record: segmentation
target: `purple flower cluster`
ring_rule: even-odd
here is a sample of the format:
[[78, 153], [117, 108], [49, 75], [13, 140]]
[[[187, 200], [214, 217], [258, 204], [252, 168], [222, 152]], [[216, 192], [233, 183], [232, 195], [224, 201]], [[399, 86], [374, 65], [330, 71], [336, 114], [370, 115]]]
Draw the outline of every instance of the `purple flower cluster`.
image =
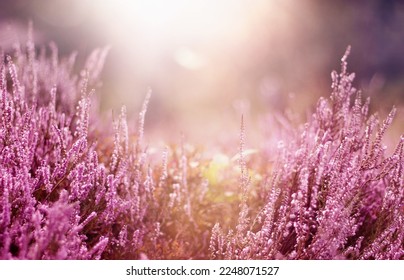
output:
[[[96, 158], [88, 158], [84, 161], [80, 158], [86, 156], [87, 144], [84, 136], [74, 137], [71, 127], [78, 131], [80, 126], [73, 123], [72, 113], [75, 111], [72, 100], [77, 92], [77, 82], [71, 76], [73, 57], [60, 64], [57, 59], [56, 49], [52, 48], [53, 61], [46, 60], [44, 53], [36, 59], [33, 43], [27, 43], [27, 53], [22, 53], [20, 46], [15, 47], [15, 57], [0, 55], [1, 126], [0, 135], [1, 140], [0, 167], [1, 186], [0, 221], [0, 255], [1, 259], [20, 258], [69, 258], [72, 254], [81, 255], [85, 258], [96, 257], [99, 251], [83, 245], [83, 236], [80, 232], [94, 217], [96, 213], [86, 213], [85, 220], [78, 213], [80, 205], [72, 202], [79, 192], [83, 198], [89, 187], [81, 182], [90, 177], [82, 163], [87, 162], [92, 164]], [[99, 236], [98, 244], [92, 248], [100, 248], [106, 242]]]
[[[38, 55], [31, 39], [26, 46], [16, 45], [13, 56], [0, 54], [1, 127], [0, 134], [0, 259], [99, 259], [103, 253], [107, 257], [119, 251], [112, 246], [131, 247], [136, 254], [136, 248], [141, 246], [143, 238], [142, 222], [147, 208], [146, 202], [151, 195], [153, 184], [150, 180], [143, 183], [143, 172], [139, 156], [141, 152], [134, 154], [128, 144], [128, 134], [124, 109], [119, 117], [115, 127], [115, 138], [112, 155], [100, 155], [100, 146], [97, 142], [99, 132], [95, 126], [96, 120], [91, 119], [92, 91], [87, 90], [89, 86], [96, 86], [97, 78], [108, 50], [102, 49], [94, 51], [87, 61], [83, 72], [78, 76], [73, 73], [75, 54], [59, 62], [56, 45], [50, 44], [50, 56], [47, 49], [42, 47]], [[100, 160], [100, 157], [107, 157], [111, 159]]]
[[[294, 131], [288, 141], [279, 145], [277, 162], [266, 183], [267, 194], [261, 209], [251, 218], [247, 215], [245, 205], [241, 204], [239, 220], [236, 231], [225, 234], [218, 223], [213, 229], [210, 245], [212, 258], [238, 259], [404, 259], [404, 134], [391, 155], [386, 155], [386, 148], [382, 143], [382, 139], [395, 114], [394, 108], [383, 122], [375, 114], [368, 117], [369, 99], [364, 104], [360, 94], [352, 85], [354, 75], [347, 72], [346, 59], [349, 53], [349, 47], [342, 60], [341, 74], [332, 73], [332, 93], [329, 99], [320, 98], [315, 112], [300, 130]], [[242, 189], [245, 189], [245, 183], [241, 183]]]
[[140, 112], [137, 130], [129, 131], [125, 106], [111, 125], [99, 124], [100, 114], [97, 110], [97, 100], [90, 88], [97, 88], [99, 84], [98, 76], [102, 68], [108, 49], [97, 49], [89, 56], [79, 76], [74, 71], [76, 53], [64, 59], [60, 59], [55, 44], [37, 50], [31, 38], [26, 45], [16, 45], [12, 55], [0, 53], [0, 229], [0, 259], [69, 259], [208, 258], [209, 231], [213, 224], [199, 209], [208, 204], [206, 198], [207, 184], [199, 169], [189, 170], [188, 159], [200, 157], [195, 148], [183, 145], [162, 150], [162, 164], [152, 165], [148, 151], [143, 142], [143, 126], [150, 94], [146, 98]]
[[[213, 160], [204, 158], [200, 150], [183, 143], [163, 149], [161, 163], [153, 163], [144, 142], [144, 121], [150, 95], [146, 96], [139, 115], [137, 129], [133, 132], [128, 125], [125, 106], [111, 125], [100, 125], [96, 97], [90, 89], [99, 87], [98, 77], [108, 50], [99, 48], [91, 54], [79, 76], [74, 72], [75, 54], [60, 60], [55, 44], [36, 50], [31, 38], [25, 46], [16, 45], [13, 54], [0, 53], [0, 259], [192, 259], [217, 258], [240, 259], [404, 259], [403, 156], [404, 136], [389, 157], [381, 141], [393, 118], [395, 110], [382, 123], [376, 115], [368, 116], [368, 100], [364, 105], [358, 91], [352, 87], [353, 75], [346, 70], [346, 54], [342, 60], [341, 74], [332, 73], [332, 93], [330, 99], [320, 99], [317, 110], [303, 127], [292, 132], [287, 143], [279, 145], [277, 161], [271, 171], [264, 162], [256, 172], [269, 179], [259, 186], [250, 177], [249, 163], [244, 156], [244, 124], [242, 120], [239, 159], [241, 173], [229, 168], [222, 172], [227, 175], [219, 181]], [[234, 185], [240, 185], [239, 194], [230, 191]]]

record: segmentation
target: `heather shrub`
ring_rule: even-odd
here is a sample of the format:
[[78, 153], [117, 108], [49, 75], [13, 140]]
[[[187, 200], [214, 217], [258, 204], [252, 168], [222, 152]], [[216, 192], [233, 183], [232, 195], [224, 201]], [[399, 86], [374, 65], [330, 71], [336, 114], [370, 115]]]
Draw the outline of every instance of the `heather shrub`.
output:
[[197, 149], [188, 144], [172, 145], [161, 150], [161, 161], [152, 164], [147, 147], [143, 142], [145, 115], [151, 94], [147, 95], [140, 111], [136, 130], [131, 132], [127, 119], [125, 106], [110, 124], [100, 125], [100, 114], [97, 108], [97, 97], [91, 88], [97, 88], [100, 83], [98, 79], [108, 49], [96, 49], [89, 57], [79, 75], [74, 70], [76, 53], [64, 59], [59, 59], [56, 46], [51, 43], [48, 49], [44, 47], [37, 51], [31, 39], [25, 46], [16, 45], [13, 55], [1, 53], [0, 74], [1, 108], [0, 159], [0, 259], [126, 259], [149, 258], [155, 259], [208, 258], [210, 231], [223, 209], [238, 209], [212, 199], [218, 191], [208, 191], [208, 181], [203, 175], [209, 164]]
[[[382, 143], [382, 139], [396, 112], [394, 108], [383, 122], [376, 114], [368, 116], [369, 99], [363, 102], [359, 91], [352, 86], [354, 74], [348, 73], [346, 60], [350, 49], [348, 48], [342, 60], [340, 73], [332, 72], [332, 92], [329, 99], [322, 98], [318, 101], [317, 108], [308, 121], [297, 130], [292, 131], [287, 141], [281, 141], [278, 146], [278, 156], [273, 170], [268, 174], [267, 191], [262, 208], [254, 215], [250, 214], [254, 209], [249, 208], [245, 197], [240, 205], [238, 225], [227, 233], [222, 230], [219, 223], [213, 229], [210, 245], [212, 258], [239, 259], [404, 259], [403, 167], [404, 161], [403, 149], [404, 143], [404, 134], [400, 139], [395, 151], [390, 155], [386, 155], [386, 148]], [[248, 195], [247, 189], [251, 188], [245, 170], [241, 178], [241, 193]], [[245, 169], [245, 162], [241, 161], [241, 168]]]
[[392, 122], [395, 110], [382, 122], [376, 115], [368, 116], [369, 100], [363, 104], [359, 93], [352, 86], [354, 75], [347, 72], [346, 54], [342, 60], [341, 74], [332, 73], [332, 93], [329, 99], [320, 99], [316, 111], [303, 127], [293, 130], [279, 146], [275, 163], [270, 166], [264, 153], [259, 152], [247, 158], [244, 146], [246, 136], [242, 120], [237, 164], [226, 155], [206, 156], [201, 148], [196, 148], [182, 140], [161, 149], [161, 160], [153, 161], [144, 138], [144, 122], [151, 95], [147, 94], [135, 125], [128, 123], [125, 106], [109, 123], [102, 123], [95, 91], [100, 85], [99, 77], [108, 49], [97, 49], [90, 55], [81, 71], [77, 74], [74, 54], [66, 58], [59, 58], [56, 46], [36, 48], [31, 37], [25, 46], [17, 45], [12, 54], [0, 52], [0, 259], [200, 259], [215, 258], [242, 259], [322, 259], [348, 258], [357, 259], [400, 259], [404, 258], [403, 229], [403, 136], [392, 154], [387, 156], [382, 140], [388, 126]]

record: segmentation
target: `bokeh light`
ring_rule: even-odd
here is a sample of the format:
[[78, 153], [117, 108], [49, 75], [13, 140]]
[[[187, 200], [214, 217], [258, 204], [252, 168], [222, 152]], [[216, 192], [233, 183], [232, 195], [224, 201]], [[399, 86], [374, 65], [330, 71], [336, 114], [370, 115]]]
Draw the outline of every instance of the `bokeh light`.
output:
[[39, 44], [54, 40], [59, 47], [61, 55], [77, 50], [83, 60], [95, 47], [110, 46], [110, 51], [103, 75], [103, 87], [97, 91], [102, 98], [101, 107], [107, 114], [125, 104], [128, 108], [129, 115], [135, 116], [149, 87], [153, 92], [146, 124], [147, 136], [154, 139], [178, 140], [182, 132], [191, 142], [205, 144], [211, 140], [225, 144], [237, 140], [241, 114], [245, 116], [247, 130], [252, 146], [262, 130], [263, 115], [290, 111], [303, 115], [312, 109], [319, 95], [329, 95], [331, 70], [339, 68], [339, 59], [348, 45], [352, 45], [352, 53], [348, 61], [350, 70], [357, 73], [356, 85], [362, 88], [365, 96], [371, 96], [379, 110], [387, 110], [393, 105], [401, 108], [404, 100], [403, 87], [404, 59], [401, 53], [404, 46], [404, 5], [399, 1], [331, 1], [309, 0], [298, 1], [284, 0], [223, 0], [219, 1], [209, 0], [112, 0], [94, 1], [90, 0], [16, 1], [7, 0], [0, 3], [0, 37], [3, 48], [10, 47], [16, 39], [25, 39], [27, 21], [32, 18], [35, 28], [35, 37]]

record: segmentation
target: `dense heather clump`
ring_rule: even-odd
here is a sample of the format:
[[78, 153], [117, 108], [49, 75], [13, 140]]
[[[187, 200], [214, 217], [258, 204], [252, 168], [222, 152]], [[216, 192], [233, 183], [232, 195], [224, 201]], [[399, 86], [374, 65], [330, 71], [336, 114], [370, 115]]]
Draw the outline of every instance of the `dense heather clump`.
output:
[[[278, 159], [268, 183], [268, 193], [262, 208], [252, 222], [248, 219], [247, 209], [241, 204], [238, 227], [225, 235], [218, 224], [213, 229], [210, 248], [212, 258], [241, 259], [404, 259], [404, 174], [404, 135], [400, 140], [392, 155], [387, 156], [381, 139], [394, 118], [395, 108], [382, 123], [376, 115], [368, 116], [368, 100], [363, 104], [360, 94], [352, 85], [354, 74], [348, 74], [346, 59], [349, 53], [349, 47], [342, 60], [341, 73], [332, 72], [332, 93], [329, 99], [320, 98], [316, 111], [302, 128], [293, 135], [288, 143], [280, 142]], [[241, 188], [245, 188], [246, 180], [242, 179]]]
[[[17, 45], [13, 55], [0, 53], [0, 111], [0, 259], [68, 259], [207, 258], [210, 230], [215, 223], [201, 211], [206, 204], [207, 181], [201, 175], [202, 169], [189, 169], [191, 159], [198, 162], [198, 155], [194, 148], [183, 145], [163, 151], [161, 165], [151, 166], [145, 146], [142, 142], [144, 121], [149, 95], [147, 96], [140, 113], [137, 131], [131, 132], [126, 120], [126, 112], [124, 107], [110, 126], [97, 124], [99, 114], [92, 105], [96, 100], [90, 87], [96, 87], [98, 83], [97, 76], [100, 72], [107, 50], [97, 50], [90, 55], [81, 74], [77, 76], [73, 70], [75, 55], [59, 61], [56, 47], [51, 44], [50, 50], [43, 48], [38, 55], [31, 40], [25, 47]], [[204, 165], [201, 160], [200, 168]]]
[[[110, 125], [100, 125], [95, 96], [90, 88], [96, 88], [107, 50], [95, 50], [78, 76], [74, 72], [75, 55], [60, 60], [55, 45], [37, 50], [30, 39], [26, 46], [16, 46], [13, 54], [0, 54], [0, 259], [195, 259], [218, 258], [241, 259], [332, 259], [336, 258], [369, 259], [404, 259], [403, 136], [392, 155], [386, 156], [382, 138], [394, 115], [394, 110], [381, 124], [375, 115], [368, 118], [368, 102], [363, 105], [359, 94], [352, 87], [353, 74], [346, 73], [346, 55], [342, 61], [342, 74], [333, 73], [333, 91], [330, 100], [321, 99], [313, 116], [288, 142], [279, 146], [277, 162], [271, 171], [265, 164], [253, 171], [253, 158], [247, 161], [244, 148], [244, 125], [242, 121], [238, 169], [231, 165], [225, 156], [206, 159], [198, 149], [183, 143], [165, 148], [161, 153], [161, 163], [152, 162], [143, 139], [143, 126], [150, 94], [146, 98], [140, 112], [136, 130], [131, 132], [124, 107]], [[259, 178], [271, 178], [267, 181], [250, 179], [252, 172]]]

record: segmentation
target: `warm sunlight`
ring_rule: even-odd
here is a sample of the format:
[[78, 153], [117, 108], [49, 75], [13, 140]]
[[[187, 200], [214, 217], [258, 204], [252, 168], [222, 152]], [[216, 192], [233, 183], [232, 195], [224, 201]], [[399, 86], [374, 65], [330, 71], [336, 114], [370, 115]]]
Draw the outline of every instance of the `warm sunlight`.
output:
[[[139, 280], [150, 276], [175, 279], [182, 275], [190, 279], [246, 278], [253, 279], [279, 275], [283, 279], [323, 279], [334, 273], [328, 260], [343, 260], [363, 279], [393, 278], [404, 273], [404, 266], [392, 261], [387, 269], [374, 266], [374, 260], [404, 260], [404, 78], [404, 1], [392, 0], [353, 1], [280, 0], [0, 0], [0, 279], [7, 279], [114, 279], [125, 275]], [[84, 264], [82, 269], [73, 269], [70, 261], [49, 273], [48, 269], [30, 269], [25, 261], [12, 269], [3, 260], [12, 262], [22, 260], [106, 260], [98, 268]], [[367, 269], [348, 260], [372, 260]], [[305, 260], [316, 261], [316, 267], [304, 270]], [[338, 263], [341, 275], [355, 275]], [[303, 265], [290, 264], [283, 260], [303, 260]], [[111, 267], [108, 260], [128, 260]]]
[[234, 35], [240, 32], [240, 29], [251, 16], [252, 9], [250, 9], [247, 1], [237, 0], [225, 0], [221, 1], [207, 0], [195, 0], [191, 1], [181, 0], [174, 0], [168, 1], [160, 0], [138, 1], [119, 0], [117, 1], [105, 1], [96, 6], [97, 12], [94, 16], [110, 18], [108, 24], [119, 26], [121, 28], [130, 29], [154, 40], [159, 43], [168, 44], [175, 40], [185, 40], [189, 42], [202, 41], [212, 43], [212, 40], [221, 42], [220, 41]]

